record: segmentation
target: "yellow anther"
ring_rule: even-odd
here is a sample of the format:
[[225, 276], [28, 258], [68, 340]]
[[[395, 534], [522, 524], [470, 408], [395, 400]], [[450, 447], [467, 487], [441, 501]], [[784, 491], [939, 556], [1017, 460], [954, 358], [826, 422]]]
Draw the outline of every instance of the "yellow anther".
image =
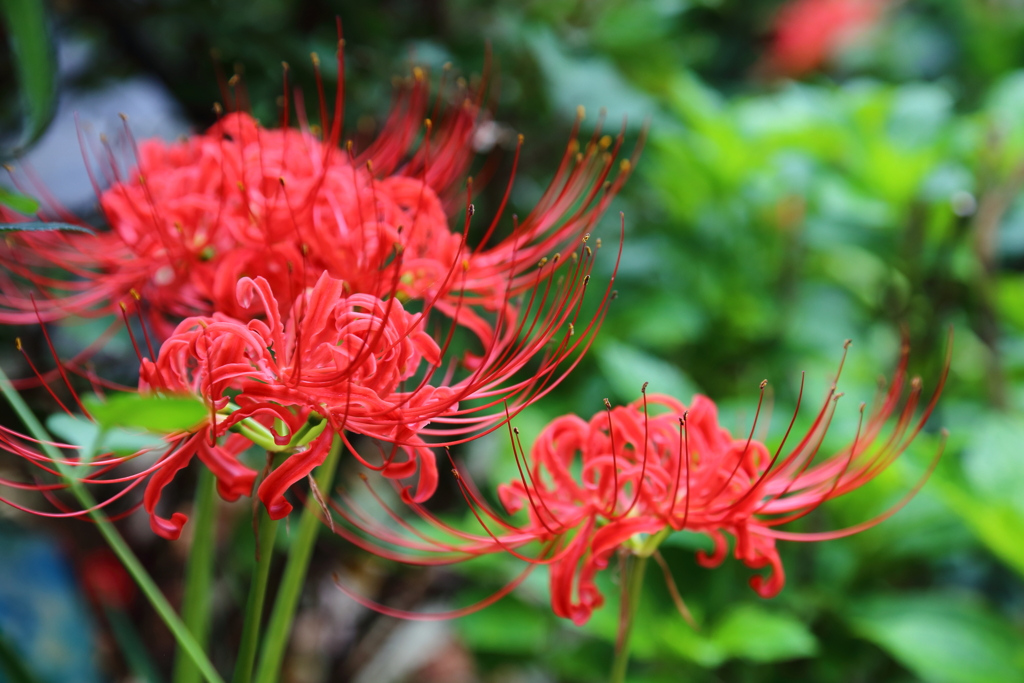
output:
[[577, 118], [581, 120], [585, 118], [585, 107], [582, 105], [578, 105], [576, 110], [577, 114]]
[[620, 173], [627, 173], [631, 171], [632, 163], [627, 159], [623, 159], [620, 163]]
[[599, 141], [599, 145], [602, 149], [606, 149], [611, 146], [612, 142], [612, 138], [608, 135], [603, 135]]

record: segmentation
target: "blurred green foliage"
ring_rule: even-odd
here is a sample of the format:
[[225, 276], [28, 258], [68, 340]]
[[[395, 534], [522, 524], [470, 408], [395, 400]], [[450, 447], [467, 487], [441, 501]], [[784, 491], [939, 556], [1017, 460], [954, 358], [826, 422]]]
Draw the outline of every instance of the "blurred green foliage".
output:
[[[949, 382], [933, 421], [903, 460], [872, 485], [801, 522], [804, 529], [838, 529], [871, 518], [899, 502], [941, 447], [940, 426], [950, 430], [942, 463], [923, 491], [900, 514], [862, 535], [812, 546], [782, 543], [788, 586], [775, 601], [761, 602], [746, 586], [750, 571], [731, 560], [716, 570], [699, 569], [692, 557], [700, 539], [673, 536], [662, 549], [684, 598], [702, 628], [695, 632], [676, 612], [656, 568], [650, 568], [636, 633], [630, 681], [661, 681], [1014, 683], [1024, 679], [1024, 146], [1024, 6], [1011, 0], [912, 0], [891, 5], [868, 37], [798, 82], [770, 78], [762, 68], [779, 0], [720, 0], [445, 0], [348, 3], [314, 0], [96, 2], [71, 0], [54, 15], [63, 40], [89, 44], [89, 64], [65, 78], [70, 90], [100, 87], [106, 80], [141, 73], [161, 80], [197, 127], [210, 123], [217, 89], [213, 62], [243, 71], [255, 113], [275, 120], [282, 59], [306, 93], [314, 92], [307, 53], [317, 50], [333, 87], [334, 13], [345, 23], [349, 127], [369, 125], [387, 109], [389, 76], [419, 62], [436, 70], [450, 60], [463, 75], [481, 70], [488, 44], [499, 76], [496, 119], [527, 136], [512, 202], [522, 212], [553, 172], [577, 105], [607, 109], [612, 129], [625, 115], [632, 140], [649, 124], [650, 136], [639, 171], [612, 209], [625, 212], [627, 229], [616, 301], [594, 351], [562, 388], [516, 419], [527, 443], [555, 414], [597, 412], [603, 397], [634, 401], [642, 383], [685, 400], [700, 390], [720, 403], [723, 424], [740, 433], [749, 430], [760, 380], [768, 377], [775, 420], [764, 438], [777, 445], [806, 371], [808, 401], [822, 395], [838, 366], [844, 339], [855, 340], [840, 385], [845, 392], [827, 446], [840, 447], [856, 432], [857, 402], [872, 400], [878, 375], [891, 373], [904, 337], [928, 392], [943, 370], [950, 326], [955, 333]], [[616, 637], [618, 578], [614, 569], [601, 576], [609, 603], [586, 627], [576, 628], [551, 616], [543, 568], [514, 595], [454, 624], [484, 680], [594, 681], [605, 677]], [[520, 570], [511, 558], [486, 558], [466, 566], [455, 600], [469, 603], [500, 587]], [[496, 435], [462, 452], [475, 476], [492, 486], [516, 477], [510, 446]], [[253, 540], [244, 514], [232, 534], [230, 585], [245, 585]], [[351, 564], [367, 560], [341, 543], [320, 549]], [[503, 183], [494, 181], [477, 201], [485, 210], [499, 200]], [[609, 216], [598, 230], [609, 245], [616, 240], [617, 220]], [[412, 586], [420, 579], [391, 567], [391, 582]], [[69, 440], [76, 428], [54, 417], [49, 427]], [[115, 428], [105, 438], [131, 446], [134, 433]], [[348, 671], [349, 654], [331, 653], [337, 671]], [[455, 489], [446, 512], [463, 515]], [[373, 635], [366, 623], [350, 650]]]

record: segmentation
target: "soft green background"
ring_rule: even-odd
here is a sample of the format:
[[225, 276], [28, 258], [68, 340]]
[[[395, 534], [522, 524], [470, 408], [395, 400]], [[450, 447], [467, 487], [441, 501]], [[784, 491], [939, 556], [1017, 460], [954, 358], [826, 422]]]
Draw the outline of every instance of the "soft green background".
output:
[[[480, 70], [488, 43], [501, 81], [495, 120], [527, 136], [512, 203], [526, 211], [554, 169], [579, 103], [593, 116], [604, 105], [615, 124], [626, 115], [631, 141], [648, 120], [651, 132], [637, 172], [598, 230], [609, 247], [617, 241], [617, 211], [625, 211], [627, 231], [615, 302], [595, 349], [567, 383], [517, 420], [527, 442], [549, 418], [564, 412], [595, 413], [606, 396], [620, 402], [636, 399], [642, 382], [686, 400], [697, 390], [720, 402], [723, 424], [739, 433], [749, 428], [760, 380], [768, 377], [775, 419], [765, 438], [777, 444], [805, 371], [810, 405], [826, 392], [847, 338], [855, 340], [839, 389], [845, 391], [827, 445], [838, 447], [853, 437], [860, 400], [871, 401], [878, 375], [892, 373], [904, 332], [912, 344], [912, 367], [930, 393], [942, 367], [948, 328], [956, 332], [949, 383], [932, 422], [904, 458], [869, 487], [805, 519], [804, 528], [822, 530], [858, 523], [893, 505], [915, 483], [940, 445], [939, 427], [951, 433], [941, 466], [920, 495], [891, 521], [856, 537], [812, 546], [781, 543], [788, 583], [779, 598], [763, 602], [746, 586], [751, 571], [731, 559], [715, 571], [698, 568], [692, 557], [700, 539], [673, 536], [663, 550], [682, 593], [702, 627], [695, 633], [674, 610], [659, 573], [652, 565], [634, 639], [633, 681], [1016, 683], [1024, 679], [1024, 201], [1024, 7], [1013, 0], [912, 0], [893, 4], [866, 40], [798, 82], [768, 79], [761, 68], [778, 2], [766, 0], [605, 0], [332, 2], [310, 0], [98, 2], [54, 2], [53, 29], [62, 42], [88, 46], [88, 63], [62, 79], [66, 93], [102, 88], [109, 81], [145, 73], [164, 84], [197, 128], [210, 123], [218, 89], [208, 52], [215, 47], [223, 64], [242, 64], [256, 115], [273, 120], [283, 59], [310, 93], [309, 51], [320, 52], [331, 87], [335, 13], [346, 26], [350, 127], [386, 112], [390, 77], [417, 62], [435, 68], [450, 60], [461, 74]], [[605, 677], [616, 632], [616, 572], [603, 576], [610, 604], [581, 630], [552, 617], [542, 570], [511, 598], [452, 625], [456, 637], [440, 659], [464, 665], [459, 674], [422, 669], [407, 680], [594, 681]], [[369, 559], [340, 542], [323, 538], [304, 609], [319, 615], [324, 581], [339, 562], [378, 577], [382, 599], [421, 592], [409, 607], [467, 602], [498, 588], [519, 569], [515, 560], [494, 557], [467, 565], [459, 575], [415, 572]], [[387, 620], [361, 617], [351, 631], [298, 645], [286, 671], [287, 681], [348, 680], [381, 644]], [[242, 513], [223, 535], [223, 599], [215, 612], [224, 633], [234, 634], [252, 551], [249, 519]], [[512, 478], [511, 448], [497, 436], [462, 451], [482, 483]], [[38, 97], [3, 102], [4, 139], [19, 139], [40, 120]], [[180, 553], [149, 548], [147, 558], [172, 594], [180, 578]], [[144, 608], [132, 614], [154, 659], [167, 658], [170, 647]], [[484, 216], [501, 196], [507, 159], [477, 203]], [[233, 652], [232, 636], [214, 642], [214, 662]], [[125, 671], [127, 658], [113, 650], [106, 659], [110, 672]], [[449, 481], [447, 513], [463, 514]], [[0, 70], [14, 93], [16, 68]], [[65, 526], [51, 525], [40, 532], [68, 534]], [[612, 262], [607, 252], [599, 266], [607, 276]]]

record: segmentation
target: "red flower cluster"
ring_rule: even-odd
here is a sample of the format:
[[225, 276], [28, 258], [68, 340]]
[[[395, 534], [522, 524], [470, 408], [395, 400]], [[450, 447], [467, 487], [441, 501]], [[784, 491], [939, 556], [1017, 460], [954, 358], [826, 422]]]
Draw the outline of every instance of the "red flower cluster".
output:
[[[237, 302], [234, 284], [242, 277], [263, 277], [270, 283], [285, 314], [294, 300], [324, 272], [346, 282], [349, 291], [408, 299], [433, 299], [437, 311], [457, 318], [486, 340], [488, 327], [471, 308], [480, 307], [493, 311], [534, 282], [528, 271], [543, 257], [559, 251], [591, 229], [629, 174], [633, 163], [623, 160], [617, 178], [610, 180], [622, 141], [598, 134], [582, 150], [575, 139], [579, 120], [551, 185], [530, 214], [517, 224], [510, 237], [490, 246], [509, 195], [508, 191], [484, 238], [471, 250], [465, 240], [469, 219], [450, 228], [446, 210], [453, 207], [472, 156], [474, 133], [487, 117], [476, 94], [460, 91], [461, 103], [444, 111], [436, 125], [426, 117], [430, 90], [425, 73], [419, 68], [401, 88], [380, 137], [358, 154], [350, 143], [341, 150], [341, 87], [330, 131], [322, 139], [306, 128], [263, 129], [248, 113], [227, 114], [206, 132], [172, 144], [154, 139], [138, 145], [134, 169], [124, 176], [112, 153], [100, 154], [97, 165], [110, 189], [100, 192], [100, 178], [92, 177], [110, 230], [91, 235], [55, 232], [14, 234], [0, 248], [0, 262], [15, 278], [0, 278], [0, 322], [21, 324], [66, 317], [116, 314], [118, 304], [135, 291], [151, 311], [151, 321], [164, 337], [179, 318], [220, 312], [243, 320], [255, 314]], [[53, 217], [77, 224], [80, 220], [54, 205]], [[68, 271], [75, 279], [54, 279], [54, 266]], [[6, 221], [21, 219], [0, 207], [0, 218]]]
[[792, 0], [779, 11], [774, 23], [774, 36], [770, 47], [769, 58], [772, 68], [780, 73], [791, 76], [800, 76], [818, 68], [859, 34], [873, 26], [879, 19], [884, 8], [884, 0]]
[[[498, 488], [501, 501], [510, 515], [526, 509], [529, 521], [516, 527], [486, 506], [465, 476], [456, 471], [463, 493], [487, 535], [465, 534], [442, 524], [419, 506], [415, 510], [449, 537], [462, 538], [462, 545], [382, 533], [360, 510], [335, 507], [344, 522], [365, 534], [361, 538], [347, 528], [339, 532], [384, 556], [411, 563], [456, 561], [483, 553], [507, 551], [531, 563], [549, 565], [553, 612], [582, 625], [604, 601], [594, 578], [619, 551], [647, 557], [673, 531], [686, 530], [707, 535], [715, 543], [713, 553], [698, 552], [697, 561], [706, 568], [719, 565], [729, 553], [728, 535], [735, 539], [733, 555], [752, 569], [768, 568], [768, 574], [751, 577], [751, 587], [762, 597], [774, 597], [783, 587], [785, 576], [775, 540], [827, 540], [857, 533], [890, 517], [914, 495], [924, 480], [898, 505], [874, 519], [851, 528], [823, 533], [788, 532], [775, 529], [805, 516], [829, 500], [844, 495], [876, 477], [902, 453], [927, 422], [944, 384], [945, 375], [916, 420], [921, 397], [921, 381], [913, 379], [909, 395], [899, 409], [906, 381], [906, 353], [890, 388], [866, 419], [849, 445], [824, 459], [818, 455], [839, 399], [834, 384], [805, 436], [785, 456], [782, 452], [797, 415], [775, 453], [749, 435], [738, 440], [718, 424], [716, 405], [706, 397], [696, 396], [689, 408], [669, 396], [646, 396], [631, 405], [600, 412], [587, 421], [572, 414], [557, 418], [541, 431], [528, 457], [519, 463], [518, 433], [512, 438], [521, 478]], [[515, 549], [533, 541], [540, 544], [542, 552], [530, 557]], [[367, 542], [366, 535], [404, 549], [399, 553]], [[883, 429], [895, 415], [892, 431], [883, 437]], [[666, 411], [650, 416], [648, 406]]]
[[[111, 230], [93, 233], [16, 233], [0, 249], [0, 261], [11, 275], [0, 278], [0, 322], [17, 323], [113, 313], [131, 296], [144, 305], [162, 343], [141, 365], [139, 391], [198, 396], [210, 409], [210, 418], [186, 433], [172, 434], [154, 466], [114, 479], [108, 472], [132, 458], [104, 454], [89, 463], [77, 461], [74, 447], [63, 443], [71, 465], [88, 468], [82, 482], [129, 484], [107, 503], [149, 478], [143, 502], [157, 534], [176, 538], [187, 518], [179, 512], [165, 519], [156, 512], [163, 488], [196, 456], [217, 476], [221, 496], [230, 499], [256, 492], [275, 520], [291, 512], [284, 493], [323, 461], [336, 437], [364, 465], [402, 483], [404, 498], [421, 503], [434, 492], [438, 476], [431, 446], [459, 443], [502, 426], [508, 413], [542, 396], [572, 368], [591, 343], [613, 293], [609, 282], [591, 317], [580, 318], [594, 260], [588, 234], [632, 170], [633, 161], [616, 162], [623, 139], [595, 133], [582, 149], [577, 140], [582, 111], [551, 185], [524, 220], [513, 217], [511, 234], [490, 247], [510, 195], [511, 179], [495, 217], [475, 248], [469, 248], [472, 181], [460, 200], [462, 180], [473, 155], [473, 136], [486, 119], [479, 94], [459, 88], [459, 104], [424, 122], [429, 96], [426, 74], [418, 68], [400, 87], [395, 105], [378, 139], [357, 155], [351, 143], [340, 149], [342, 100], [340, 87], [332, 122], [320, 137], [300, 118], [300, 128], [264, 129], [246, 113], [227, 114], [207, 132], [173, 144], [148, 140], [137, 147], [138, 167], [122, 177], [111, 154], [99, 166], [110, 186], [99, 198]], [[49, 460], [30, 439], [7, 432], [0, 446], [55, 474]], [[261, 475], [240, 462], [239, 455], [254, 443], [278, 455]], [[381, 447], [380, 458], [361, 455], [348, 436], [363, 435]], [[19, 485], [53, 494], [61, 484]], [[53, 215], [71, 223], [76, 219], [54, 205]], [[86, 375], [76, 363], [57, 364], [61, 377], [66, 367]], [[67, 270], [72, 279], [53, 278], [54, 266]], [[450, 229], [448, 212], [454, 208], [458, 216]], [[461, 352], [448, 352], [456, 338]]]

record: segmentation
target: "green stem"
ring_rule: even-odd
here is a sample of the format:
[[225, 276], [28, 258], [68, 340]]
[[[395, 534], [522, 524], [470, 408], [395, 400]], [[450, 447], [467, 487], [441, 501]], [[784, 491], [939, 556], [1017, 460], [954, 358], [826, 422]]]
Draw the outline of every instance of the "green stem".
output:
[[[216, 477], [205, 466], [199, 470], [195, 502], [195, 510], [192, 522], [193, 536], [186, 572], [182, 614], [182, 620], [200, 646], [205, 649], [208, 642], [211, 611], [210, 591], [214, 572], [216, 514]], [[185, 651], [179, 647], [175, 662], [173, 683], [200, 683], [200, 671]]]
[[[310, 500], [302, 512], [297, 533], [289, 549], [287, 562], [267, 629], [263, 640], [262, 653], [257, 670], [256, 683], [277, 683], [295, 612], [313, 549], [321, 524], [315, 502]], [[341, 438], [335, 435], [329, 454], [324, 462], [318, 469], [315, 479], [318, 489], [329, 492], [341, 451]]]
[[264, 507], [259, 508], [259, 529], [256, 564], [254, 568], [244, 617], [242, 637], [232, 683], [247, 683], [251, 682], [259, 637], [267, 585], [273, 556], [274, 544], [277, 535], [278, 521], [270, 519]]
[[626, 622], [623, 626], [622, 637], [616, 648], [610, 679], [610, 683], [624, 683], [629, 661], [630, 641], [638, 605], [641, 595], [645, 571], [648, 557], [642, 556], [633, 556], [632, 565], [628, 578], [628, 604], [623, 612]]
[[53, 462], [67, 482], [69, 489], [83, 507], [91, 510], [88, 514], [92, 518], [101, 534], [169, 629], [181, 648], [188, 653], [208, 683], [224, 683], [204, 653], [202, 648], [168, 602], [123, 538], [101, 509], [96, 508], [96, 501], [75, 475], [72, 468], [67, 465], [60, 450], [46, 442], [54, 441], [11, 384], [4, 372], [0, 368], [0, 390], [33, 437], [40, 441], [40, 447]]

